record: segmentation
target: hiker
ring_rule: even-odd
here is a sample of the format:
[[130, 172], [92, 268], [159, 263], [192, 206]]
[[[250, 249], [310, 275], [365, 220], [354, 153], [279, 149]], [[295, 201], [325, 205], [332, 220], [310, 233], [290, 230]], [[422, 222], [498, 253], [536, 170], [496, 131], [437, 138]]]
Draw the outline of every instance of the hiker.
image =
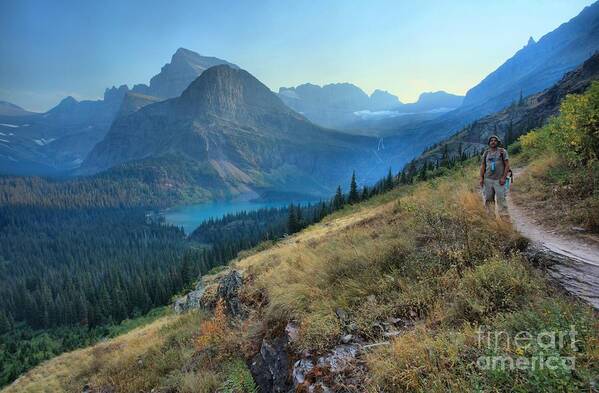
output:
[[500, 217], [506, 218], [509, 216], [506, 198], [506, 189], [505, 185], [507, 177], [510, 172], [509, 159], [507, 150], [501, 147], [501, 142], [498, 136], [492, 135], [488, 140], [488, 149], [483, 153], [480, 174], [480, 186], [482, 187], [484, 203], [489, 214], [494, 214], [495, 201], [497, 205]]

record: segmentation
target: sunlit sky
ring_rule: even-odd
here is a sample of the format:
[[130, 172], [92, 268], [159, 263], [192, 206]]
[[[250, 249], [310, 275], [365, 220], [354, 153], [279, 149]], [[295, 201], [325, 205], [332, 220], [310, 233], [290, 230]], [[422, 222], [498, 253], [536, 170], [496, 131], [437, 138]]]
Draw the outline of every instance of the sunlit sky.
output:
[[421, 92], [441, 90], [462, 95], [525, 45], [531, 35], [536, 40], [576, 15], [593, 0], [414, 1], [382, 0], [359, 1], [355, 0], [189, 1], [174, 0], [162, 1], [59, 1], [0, 0], [0, 98], [34, 111], [46, 111], [67, 95], [80, 99], [95, 99], [101, 97], [105, 88], [113, 85], [145, 83], [168, 61], [177, 48], [184, 47], [205, 55], [219, 57], [235, 63], [249, 71], [273, 90], [309, 82], [319, 84], [350, 81], [370, 93], [377, 88], [390, 91], [404, 102], [414, 102]]

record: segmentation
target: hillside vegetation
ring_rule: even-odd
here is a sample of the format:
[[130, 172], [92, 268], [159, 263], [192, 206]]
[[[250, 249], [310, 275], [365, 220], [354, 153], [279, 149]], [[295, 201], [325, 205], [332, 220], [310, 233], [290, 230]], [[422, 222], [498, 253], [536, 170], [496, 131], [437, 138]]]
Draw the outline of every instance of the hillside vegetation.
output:
[[572, 226], [581, 227], [593, 233], [599, 233], [599, 82], [594, 82], [584, 95], [568, 95], [560, 105], [560, 116], [552, 118], [546, 126], [535, 130], [520, 138], [520, 143], [515, 146], [516, 151], [522, 150], [523, 162], [528, 164], [528, 170], [522, 182], [519, 202], [543, 213], [538, 215], [546, 225], [557, 226], [566, 231]]
[[[275, 343], [278, 338], [289, 337], [284, 351], [292, 362], [326, 356], [343, 341], [361, 349], [340, 371], [314, 365], [295, 389], [303, 391], [322, 383], [336, 391], [375, 392], [580, 392], [596, 390], [599, 374], [599, 323], [594, 309], [567, 295], [526, 260], [522, 252], [528, 244], [508, 223], [486, 215], [476, 183], [478, 162], [457, 162], [451, 170], [432, 170], [428, 180], [400, 187], [361, 203], [347, 206], [295, 235], [240, 256], [221, 272], [202, 278], [206, 287], [201, 304], [212, 305], [215, 313], [193, 311], [186, 314], [161, 318], [144, 328], [95, 347], [60, 356], [36, 368], [3, 391], [10, 392], [80, 391], [87, 383], [92, 391], [137, 392], [141, 391], [184, 392], [252, 392], [258, 388], [248, 369], [266, 342]], [[597, 83], [583, 96], [569, 96], [562, 105], [562, 115], [521, 140], [522, 155], [513, 157], [534, 167], [551, 158], [552, 165], [542, 168], [561, 168], [562, 177], [555, 177], [554, 172], [530, 171], [543, 186], [563, 187], [555, 179], [566, 179], [577, 202], [566, 209], [575, 217], [596, 201], [596, 177], [584, 176], [597, 167]], [[240, 311], [231, 314], [219, 294], [219, 281], [231, 271], [242, 272], [243, 284], [239, 293]], [[583, 214], [592, 218], [593, 210]], [[290, 326], [298, 329], [290, 335]]]
[[[262, 337], [276, 337], [290, 320], [299, 325], [299, 335], [292, 345], [294, 352], [324, 353], [338, 342], [351, 323], [354, 334], [369, 342], [388, 342], [360, 355], [369, 372], [362, 376], [361, 384], [371, 391], [581, 391], [589, 390], [599, 371], [599, 327], [591, 309], [567, 297], [544, 279], [542, 273], [529, 265], [518, 252], [525, 243], [507, 224], [486, 217], [475, 186], [476, 170], [473, 164], [453, 169], [452, 174], [413, 186], [399, 188], [361, 204], [347, 207], [333, 216], [266, 250], [236, 261], [230, 267], [244, 271], [243, 300], [250, 316], [243, 322], [225, 317], [220, 311], [215, 318], [186, 324], [196, 313], [186, 314], [162, 328], [163, 336], [149, 337], [143, 347], [106, 345], [108, 362], [95, 362], [93, 368], [70, 354], [59, 357], [32, 371], [5, 391], [43, 391], [47, 378], [56, 379], [58, 374], [44, 368], [70, 360], [69, 384], [60, 383], [62, 390], [74, 385], [79, 389], [88, 382], [94, 386], [116, 386], [118, 392], [135, 392], [161, 386], [184, 392], [212, 391], [234, 374], [247, 375], [238, 360], [255, 353]], [[561, 367], [555, 370], [482, 370], [476, 367], [477, 358], [491, 353], [532, 357], [545, 355], [576, 356], [576, 371]], [[478, 341], [478, 329], [483, 326], [486, 331], [500, 331], [513, 335], [522, 330], [534, 336], [545, 331], [568, 331], [573, 325], [577, 332], [575, 344], [549, 349], [536, 344], [516, 346], [506, 341], [490, 349]], [[375, 326], [389, 317], [400, 318], [406, 322], [401, 334], [389, 340]], [[337, 317], [336, 309], [343, 309], [347, 314], [348, 322]]]

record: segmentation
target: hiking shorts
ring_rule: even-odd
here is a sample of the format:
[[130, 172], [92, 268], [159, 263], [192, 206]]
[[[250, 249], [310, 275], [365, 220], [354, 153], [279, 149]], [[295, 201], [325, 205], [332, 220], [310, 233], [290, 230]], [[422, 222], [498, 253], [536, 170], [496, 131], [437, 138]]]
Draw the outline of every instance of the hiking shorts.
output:
[[508, 215], [508, 210], [506, 196], [506, 190], [505, 185], [500, 185], [499, 180], [485, 178], [482, 192], [483, 194], [483, 199], [486, 207], [490, 213], [494, 213], [494, 207], [496, 203], [498, 209], [498, 213], [503, 216], [504, 215]]

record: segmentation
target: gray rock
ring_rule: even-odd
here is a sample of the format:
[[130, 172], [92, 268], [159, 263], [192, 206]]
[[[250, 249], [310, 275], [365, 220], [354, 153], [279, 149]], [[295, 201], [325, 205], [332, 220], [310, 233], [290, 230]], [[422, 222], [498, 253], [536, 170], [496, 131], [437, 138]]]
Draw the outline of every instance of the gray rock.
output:
[[232, 316], [243, 316], [244, 313], [241, 300], [239, 299], [238, 295], [243, 283], [242, 275], [239, 271], [233, 270], [220, 280], [217, 292], [218, 299], [223, 299], [227, 312]]
[[299, 337], [299, 327], [296, 322], [290, 321], [286, 326], [285, 331], [287, 335], [288, 341], [291, 343], [296, 342]]
[[196, 285], [195, 290], [180, 298], [176, 300], [173, 306], [175, 313], [180, 314], [188, 310], [200, 308], [201, 306], [200, 300], [205, 290], [202, 280], [200, 279]]
[[292, 374], [293, 378], [293, 383], [294, 387], [306, 383], [306, 375], [315, 367], [312, 361], [308, 359], [300, 359], [294, 363]]
[[330, 367], [330, 371], [333, 373], [338, 373], [342, 372], [348, 368], [354, 361], [358, 353], [358, 347], [355, 345], [351, 345], [343, 344], [335, 347], [329, 354], [318, 359], [318, 365], [322, 367]]
[[340, 308], [336, 308], [335, 312], [338, 317], [342, 322], [346, 322], [348, 319], [349, 318], [347, 312], [344, 310]]
[[259, 353], [255, 355], [250, 364], [250, 370], [255, 381], [262, 392], [286, 393], [290, 390], [292, 386], [289, 380], [289, 362], [287, 350], [287, 338], [283, 336], [272, 340], [263, 339]]
[[[312, 358], [309, 354], [304, 354], [302, 358], [296, 361], [294, 364], [292, 373], [293, 377], [293, 384], [296, 389], [301, 386], [301, 391], [316, 392], [347, 391], [362, 391], [355, 387], [362, 386], [362, 377], [365, 371], [363, 365], [358, 361], [359, 347], [357, 344], [343, 344], [335, 347], [327, 354], [316, 359]], [[325, 373], [313, 373], [314, 368], [322, 369]], [[354, 387], [348, 390], [349, 386]]]

